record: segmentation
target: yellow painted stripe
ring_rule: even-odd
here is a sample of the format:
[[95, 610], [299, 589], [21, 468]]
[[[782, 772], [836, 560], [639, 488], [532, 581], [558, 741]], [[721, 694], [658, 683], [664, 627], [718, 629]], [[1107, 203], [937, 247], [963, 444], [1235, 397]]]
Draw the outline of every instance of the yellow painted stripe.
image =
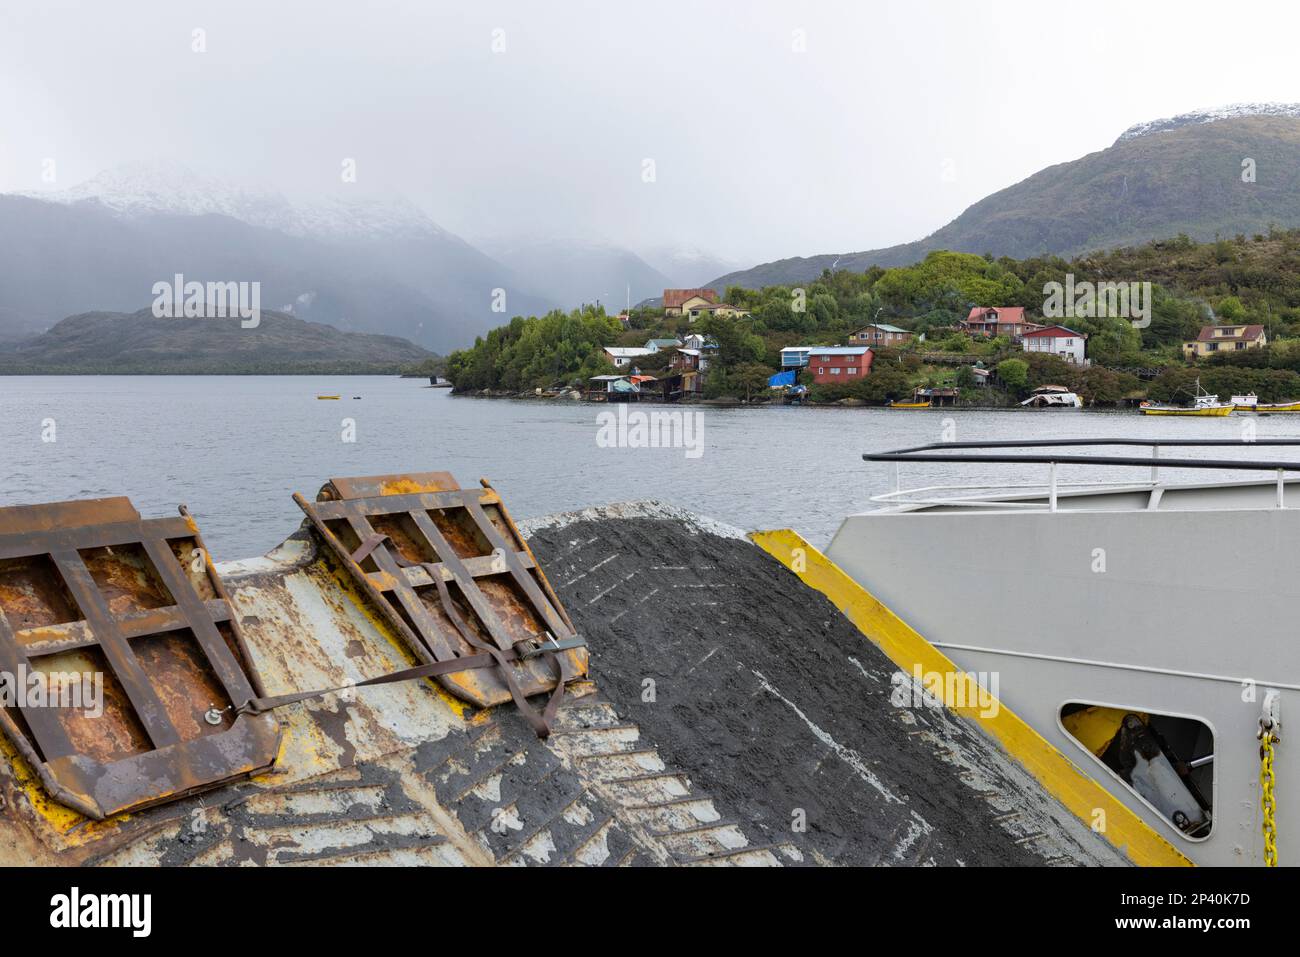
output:
[[[1072, 813], [1091, 828], [1096, 810], [1104, 811], [1106, 826], [1102, 835], [1136, 864], [1147, 866], [1191, 866], [1191, 862], [1141, 818], [1091, 778], [1004, 704], [991, 709], [987, 696], [982, 706], [974, 695], [965, 695], [958, 700], [974, 703], [962, 707], [945, 699], [948, 708], [977, 723]], [[788, 529], [750, 533], [753, 541], [800, 577], [804, 583], [822, 593], [903, 671], [945, 675], [963, 673], [959, 667], [798, 534]], [[942, 698], [944, 693], [936, 686], [933, 690]]]

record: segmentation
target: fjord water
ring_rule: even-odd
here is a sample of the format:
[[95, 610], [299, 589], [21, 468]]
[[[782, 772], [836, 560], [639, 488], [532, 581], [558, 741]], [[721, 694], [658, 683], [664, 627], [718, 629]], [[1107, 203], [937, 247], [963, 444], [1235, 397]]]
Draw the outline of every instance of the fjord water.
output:
[[[97, 377], [0, 377], [0, 506], [127, 494], [146, 517], [169, 515], [183, 502], [193, 511], [217, 560], [261, 555], [284, 539], [303, 518], [290, 496], [296, 490], [311, 498], [327, 478], [339, 476], [448, 469], [467, 487], [487, 476], [504, 496], [516, 519], [609, 503], [654, 498], [745, 528], [791, 527], [824, 546], [845, 514], [872, 507], [869, 496], [893, 489], [894, 466], [862, 462], [861, 453], [952, 439], [963, 441], [1117, 437], [1242, 438], [1300, 437], [1300, 416], [1157, 418], [1128, 413], [1076, 411], [975, 411], [789, 407], [734, 409], [640, 405], [634, 410], [699, 412], [703, 425], [701, 455], [692, 458], [684, 448], [601, 447], [598, 414], [617, 407], [577, 402], [532, 402], [455, 397], [420, 380], [389, 377], [217, 376]], [[1045, 482], [1046, 466], [904, 465], [904, 486], [985, 482]], [[1165, 453], [1196, 457], [1300, 459], [1300, 449], [1265, 449], [1191, 449]], [[1147, 469], [1080, 469], [1062, 468], [1061, 480], [1147, 478]], [[1241, 477], [1241, 473], [1166, 472], [1161, 477], [1195, 480]], [[341, 395], [340, 401], [318, 401], [317, 394]], [[351, 419], [356, 441], [343, 441]]]

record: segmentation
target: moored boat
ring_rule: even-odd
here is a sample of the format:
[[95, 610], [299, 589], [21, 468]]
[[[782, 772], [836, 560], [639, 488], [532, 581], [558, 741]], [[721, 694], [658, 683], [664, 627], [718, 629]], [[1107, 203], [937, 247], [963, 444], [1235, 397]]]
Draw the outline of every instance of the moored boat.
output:
[[1149, 403], [1144, 403], [1139, 406], [1139, 411], [1145, 415], [1186, 416], [1226, 416], [1231, 414], [1234, 409], [1233, 405], [1220, 403], [1188, 407], [1168, 406]]
[[1083, 407], [1083, 402], [1080, 396], [1066, 387], [1059, 385], [1045, 384], [1033, 390], [1033, 394], [1027, 399], [1021, 402], [1020, 406], [1036, 408], [1068, 408], [1075, 409]]
[[1259, 403], [1256, 395], [1252, 393], [1245, 395], [1233, 395], [1232, 400], [1235, 412], [1266, 414], [1300, 412], [1300, 401], [1295, 401], [1279, 403]]
[[[1178, 406], [1147, 402], [1143, 402], [1139, 407], [1140, 412], [1145, 415], [1190, 416], [1228, 416], [1236, 409], [1234, 402], [1223, 403], [1219, 400], [1219, 396], [1210, 394], [1203, 389], [1198, 378], [1195, 385], [1195, 392], [1192, 406]], [[1248, 397], [1234, 397], [1234, 399]]]
[[927, 409], [931, 407], [930, 401], [919, 402], [917, 401], [905, 402], [893, 401], [888, 404], [888, 408], [905, 409]]

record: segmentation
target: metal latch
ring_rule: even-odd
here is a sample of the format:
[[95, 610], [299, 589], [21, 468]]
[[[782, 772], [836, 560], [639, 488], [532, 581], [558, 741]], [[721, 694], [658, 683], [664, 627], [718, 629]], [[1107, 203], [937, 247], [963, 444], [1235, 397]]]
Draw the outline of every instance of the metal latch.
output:
[[519, 653], [518, 658], [526, 660], [538, 657], [548, 652], [555, 652], [587, 647], [586, 641], [580, 634], [559, 642], [548, 631], [547, 636], [548, 640], [541, 645], [526, 651]]

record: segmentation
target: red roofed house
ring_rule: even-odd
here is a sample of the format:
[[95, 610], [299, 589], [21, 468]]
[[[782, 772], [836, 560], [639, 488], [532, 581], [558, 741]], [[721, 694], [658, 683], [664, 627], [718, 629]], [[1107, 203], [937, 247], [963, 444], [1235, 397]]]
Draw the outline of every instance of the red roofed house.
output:
[[1057, 355], [1074, 364], [1087, 365], [1085, 354], [1086, 335], [1060, 325], [1054, 325], [1043, 328], [1033, 329], [1022, 334], [1022, 347], [1025, 352], [1044, 353]]
[[663, 303], [665, 315], [682, 315], [685, 310], [695, 307], [717, 303], [719, 298], [717, 292], [709, 288], [696, 288], [692, 289], [665, 289], [663, 293]]
[[1183, 342], [1183, 350], [1186, 358], [1202, 357], [1222, 351], [1237, 351], [1252, 348], [1259, 348], [1267, 345], [1267, 339], [1263, 325], [1251, 325], [1239, 324], [1203, 326], [1200, 330], [1196, 340]]
[[1025, 320], [1024, 315], [1025, 311], [1024, 307], [973, 307], [967, 318], [959, 324], [964, 331], [974, 334], [992, 337], [1002, 335], [1017, 341], [1025, 332], [1043, 328], [1042, 326]]

